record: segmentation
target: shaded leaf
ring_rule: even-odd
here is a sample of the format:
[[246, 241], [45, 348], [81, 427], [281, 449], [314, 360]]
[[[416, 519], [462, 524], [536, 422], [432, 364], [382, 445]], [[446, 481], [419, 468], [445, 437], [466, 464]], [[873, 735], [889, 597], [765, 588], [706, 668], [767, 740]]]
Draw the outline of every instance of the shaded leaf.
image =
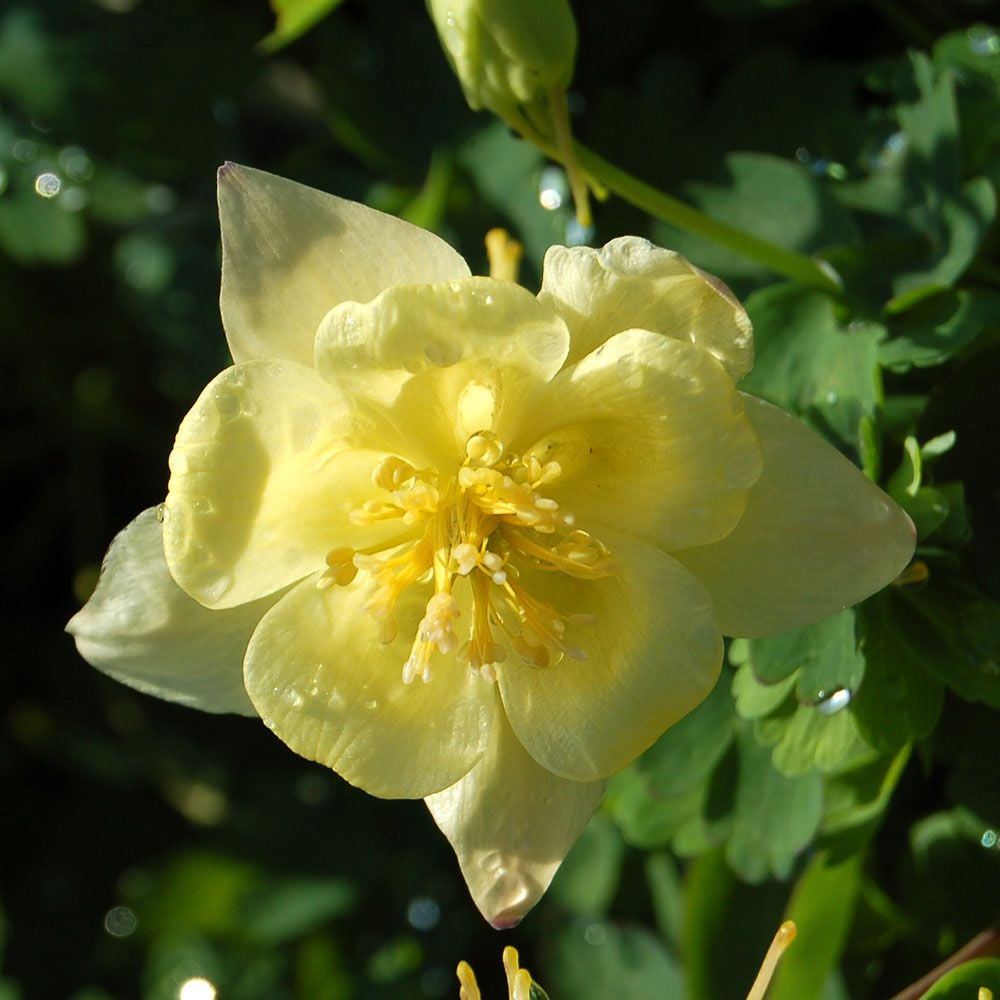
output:
[[259, 43], [260, 49], [268, 53], [272, 53], [282, 48], [298, 38], [324, 17], [338, 7], [344, 0], [271, 0], [272, 7], [276, 15], [277, 21], [275, 29]]

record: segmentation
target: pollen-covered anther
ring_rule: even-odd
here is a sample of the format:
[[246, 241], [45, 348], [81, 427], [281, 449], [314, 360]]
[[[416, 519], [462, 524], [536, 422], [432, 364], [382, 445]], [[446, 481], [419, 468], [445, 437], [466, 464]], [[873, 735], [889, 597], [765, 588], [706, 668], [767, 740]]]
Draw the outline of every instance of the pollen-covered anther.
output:
[[492, 432], [482, 431], [470, 436], [466, 444], [466, 459], [470, 464], [480, 467], [491, 467], [497, 464], [504, 455], [504, 445]]
[[390, 455], [378, 462], [372, 471], [372, 481], [375, 486], [390, 491], [394, 491], [417, 474], [415, 468], [404, 460]]
[[418, 638], [425, 643], [436, 646], [441, 653], [447, 655], [455, 651], [458, 644], [453, 625], [461, 613], [458, 603], [449, 592], [437, 592], [429, 600], [425, 610], [425, 614], [418, 627]]
[[326, 556], [327, 569], [319, 578], [316, 583], [317, 589], [324, 590], [334, 586], [347, 586], [355, 579], [358, 569], [354, 561], [355, 555], [354, 550], [348, 547], [341, 547], [333, 550]]

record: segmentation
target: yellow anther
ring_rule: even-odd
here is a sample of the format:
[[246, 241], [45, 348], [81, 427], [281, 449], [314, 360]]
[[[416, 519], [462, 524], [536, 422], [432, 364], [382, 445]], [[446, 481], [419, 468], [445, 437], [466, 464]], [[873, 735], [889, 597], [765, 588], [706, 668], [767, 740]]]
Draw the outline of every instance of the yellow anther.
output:
[[466, 576], [479, 565], [480, 555], [479, 550], [473, 545], [467, 542], [463, 542], [453, 547], [451, 554], [451, 564], [459, 575]]
[[490, 431], [481, 431], [471, 436], [466, 443], [466, 454], [467, 460], [481, 466], [491, 467], [498, 463], [503, 456], [504, 448], [503, 443]]
[[326, 564], [328, 568], [319, 578], [316, 585], [318, 589], [324, 590], [334, 586], [347, 586], [355, 579], [357, 572], [357, 567], [354, 562], [355, 553], [353, 549], [346, 547], [342, 547], [332, 550], [326, 557]]
[[372, 482], [376, 486], [391, 492], [416, 475], [416, 470], [407, 462], [395, 456], [385, 456], [374, 468], [372, 472]]
[[429, 600], [425, 610], [425, 614], [418, 627], [419, 640], [432, 645], [436, 645], [440, 652], [446, 655], [454, 652], [457, 647], [457, 639], [454, 629], [454, 624], [461, 614], [458, 603], [450, 593], [437, 592]]

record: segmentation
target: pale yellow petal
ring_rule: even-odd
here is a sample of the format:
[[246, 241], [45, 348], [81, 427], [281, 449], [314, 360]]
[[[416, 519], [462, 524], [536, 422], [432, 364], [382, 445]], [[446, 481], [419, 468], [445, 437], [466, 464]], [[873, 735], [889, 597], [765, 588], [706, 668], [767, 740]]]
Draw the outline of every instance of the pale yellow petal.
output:
[[632, 328], [642, 328], [704, 348], [725, 366], [735, 382], [747, 374], [754, 362], [751, 323], [739, 302], [720, 280], [705, 273], [676, 253], [659, 248], [639, 237], [620, 237], [599, 250], [583, 247], [551, 247], [546, 254], [540, 299], [552, 306], [568, 324], [572, 337], [571, 362], [581, 358], [615, 333]]
[[391, 798], [420, 798], [450, 785], [467, 773], [487, 747], [495, 708], [492, 685], [453, 657], [436, 656], [432, 661], [434, 676], [426, 685], [419, 679], [406, 686], [401, 674], [431, 588], [411, 587], [397, 603], [397, 634], [393, 642], [380, 643], [378, 623], [361, 608], [372, 592], [371, 582], [363, 573], [352, 586], [318, 590], [312, 577], [298, 584], [266, 615], [254, 633], [246, 658], [245, 681], [248, 693], [266, 724], [296, 753], [329, 767], [371, 794]]
[[516, 450], [527, 450], [544, 462], [559, 462], [563, 475], [546, 491], [575, 516], [578, 527], [599, 532], [601, 526], [617, 527], [670, 551], [721, 539], [731, 531], [744, 512], [748, 491], [760, 474], [760, 452], [753, 429], [744, 415], [740, 395], [722, 366], [700, 349], [641, 329], [620, 333], [571, 368], [561, 372], [539, 397], [533, 426], [540, 437], [514, 443]]
[[433, 818], [453, 846], [473, 900], [486, 919], [498, 929], [514, 927], [543, 895], [559, 866], [601, 801], [606, 782], [577, 782], [558, 777], [535, 762], [514, 735], [501, 709], [497, 713], [489, 748], [472, 770], [456, 784], [425, 799]]
[[609, 777], [644, 751], [670, 726], [692, 710], [712, 689], [721, 667], [723, 643], [714, 621], [710, 599], [698, 580], [672, 557], [627, 535], [607, 532], [600, 536], [620, 566], [616, 576], [585, 582], [555, 573], [522, 572], [518, 579], [525, 590], [562, 613], [592, 615], [593, 624], [570, 624], [566, 638], [586, 654], [585, 661], [568, 657], [541, 669], [510, 656], [497, 671], [504, 704], [516, 736], [540, 765], [564, 777], [584, 781]]
[[169, 574], [164, 557], [161, 530], [154, 508], [143, 512], [116, 536], [105, 558], [97, 588], [87, 604], [70, 620], [67, 629], [74, 637], [81, 656], [104, 673], [144, 693], [211, 712], [229, 712], [257, 715], [243, 685], [243, 659], [251, 632], [276, 598], [265, 599], [224, 611], [207, 610], [183, 592]]
[[437, 236], [394, 217], [265, 172], [228, 163], [220, 169], [218, 190], [223, 252], [221, 310], [230, 350], [237, 363], [257, 359], [286, 359], [311, 366], [315, 333], [323, 316], [337, 303], [347, 300], [367, 301], [392, 285], [404, 282], [432, 282], [464, 277], [470, 273], [464, 260]]
[[463, 457], [466, 438], [481, 429], [515, 433], [537, 390], [558, 372], [565, 359], [570, 337], [562, 320], [519, 285], [487, 278], [470, 278], [445, 284], [396, 286], [369, 303], [345, 303], [330, 311], [319, 328], [316, 344], [316, 370], [357, 394], [376, 399], [389, 408], [398, 426], [408, 428], [412, 437], [426, 442], [443, 460]]
[[914, 529], [907, 515], [848, 460], [799, 421], [760, 399], [746, 396], [746, 411], [758, 434], [764, 453], [763, 475], [751, 492], [746, 513], [732, 534], [718, 543], [675, 554], [698, 577], [711, 594], [721, 631], [732, 636], [759, 637], [795, 628], [818, 620], [854, 604], [891, 582], [904, 568], [914, 552]]
[[369, 474], [383, 452], [365, 450], [368, 442], [393, 442], [374, 415], [307, 368], [288, 362], [254, 362], [228, 369], [209, 384], [181, 424], [170, 460], [171, 475], [163, 528], [167, 564], [180, 586], [206, 607], [233, 607], [275, 591], [323, 567], [326, 554], [337, 546], [372, 543], [394, 529], [355, 528], [348, 514], [375, 493]]

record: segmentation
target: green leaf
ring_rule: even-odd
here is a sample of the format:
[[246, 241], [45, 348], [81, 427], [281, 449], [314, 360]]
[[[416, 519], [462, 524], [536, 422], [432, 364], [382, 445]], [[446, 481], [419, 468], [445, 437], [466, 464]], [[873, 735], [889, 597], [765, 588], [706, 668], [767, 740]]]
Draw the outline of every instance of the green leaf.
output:
[[577, 1000], [606, 1000], [610, 997], [627, 997], [631, 1000], [684, 1000], [686, 995], [682, 974], [676, 961], [656, 937], [644, 929], [618, 926], [608, 923], [577, 919], [557, 933], [545, 985], [553, 996], [573, 997]]
[[990, 990], [994, 996], [1000, 994], [1000, 958], [979, 958], [964, 963], [944, 974], [923, 996], [924, 1000], [974, 1000], [982, 987]]
[[860, 760], [849, 768], [827, 779], [824, 791], [824, 815], [820, 832], [823, 844], [837, 849], [840, 853], [857, 851], [868, 840], [881, 818], [910, 757], [910, 749], [904, 746], [894, 757], [882, 755]]
[[777, 770], [788, 776], [802, 775], [815, 768], [824, 773], [840, 769], [849, 761], [868, 755], [869, 747], [861, 737], [852, 714], [845, 710], [847, 702], [830, 702], [837, 707], [830, 713], [824, 713], [822, 709], [800, 704], [772, 750], [772, 763]]
[[778, 680], [763, 680], [756, 674], [751, 663], [747, 662], [736, 671], [732, 686], [737, 712], [742, 719], [753, 720], [768, 716], [789, 700], [798, 678], [794, 670], [788, 676]]
[[943, 687], [925, 668], [925, 657], [917, 639], [898, 621], [901, 608], [898, 595], [889, 590], [877, 595], [861, 606], [859, 613], [861, 647], [866, 659], [865, 681], [851, 703], [851, 710], [865, 739], [875, 748], [891, 751], [929, 734], [937, 722], [943, 703]]
[[568, 910], [575, 914], [603, 915], [607, 910], [617, 890], [624, 857], [624, 844], [619, 830], [605, 814], [598, 813], [592, 819], [560, 867], [548, 892], [550, 897]]
[[816, 771], [792, 778], [782, 774], [772, 766], [770, 750], [758, 745], [747, 732], [739, 739], [740, 755], [739, 781], [736, 796], [732, 833], [726, 847], [726, 860], [740, 876], [754, 884], [772, 875], [780, 879], [787, 878], [799, 853], [810, 843], [818, 828], [822, 812], [822, 779]]
[[640, 757], [636, 765], [639, 773], [647, 777], [654, 794], [666, 798], [680, 795], [706, 779], [726, 752], [733, 738], [735, 723], [734, 701], [731, 694], [729, 673], [724, 671], [710, 694], [694, 710], [664, 733], [651, 748]]
[[271, 5], [276, 15], [277, 21], [275, 29], [259, 43], [259, 48], [266, 53], [272, 53], [284, 47], [299, 37], [340, 5], [344, 0], [271, 0]]
[[854, 691], [864, 677], [864, 659], [856, 648], [854, 610], [848, 609], [811, 625], [764, 639], [750, 640], [750, 663], [755, 675], [765, 683], [773, 683], [798, 670], [797, 693], [800, 701], [811, 704], [823, 703], [835, 692], [842, 690]]
[[[704, 213], [785, 249], [810, 253], [832, 246], [856, 242], [857, 235], [849, 212], [834, 199], [820, 180], [802, 164], [767, 154], [738, 152], [725, 156], [727, 176], [721, 184], [690, 183], [684, 192]], [[659, 223], [654, 229], [654, 241], [673, 248], [695, 260], [699, 265], [729, 280], [762, 280], [769, 272], [759, 264], [700, 238]]]
[[913, 367], [929, 367], [943, 363], [974, 341], [988, 327], [1000, 323], [1000, 296], [993, 291], [978, 290], [945, 292], [925, 299], [900, 316], [891, 318], [888, 325], [890, 339], [879, 345], [878, 358], [880, 364], [894, 371], [904, 372]]
[[876, 379], [878, 343], [885, 329], [868, 323], [845, 328], [836, 319], [833, 301], [825, 294], [790, 283], [767, 287], [751, 295], [745, 302], [755, 333], [755, 367], [741, 387], [832, 431], [844, 443], [857, 448], [861, 417], [874, 415], [878, 394]]
[[846, 941], [860, 886], [862, 862], [861, 854], [853, 854], [835, 861], [824, 851], [814, 857], [795, 885], [786, 915], [796, 923], [797, 935], [783, 956], [768, 994], [769, 1000], [797, 1000], [820, 996], [825, 982], [837, 966]]
[[966, 699], [983, 702], [994, 708], [1000, 708], [1000, 603], [990, 598], [959, 578], [936, 575], [923, 587], [906, 588], [902, 592], [903, 600], [892, 604], [898, 630], [905, 634], [914, 653], [928, 673]]
[[688, 983], [688, 1000], [718, 1000], [723, 997], [745, 997], [756, 975], [774, 932], [780, 924], [787, 899], [787, 887], [772, 881], [750, 886], [735, 877], [721, 850], [706, 853], [691, 865], [685, 883], [684, 937], [682, 951]]
[[354, 885], [342, 879], [314, 878], [310, 879], [287, 879], [264, 885], [249, 892], [242, 900], [241, 932], [259, 947], [273, 947], [298, 938], [349, 912], [357, 901], [357, 892]]
[[645, 871], [658, 928], [670, 944], [680, 948], [682, 941], [684, 898], [683, 892], [684, 886], [677, 864], [668, 852], [649, 854], [645, 861]]

